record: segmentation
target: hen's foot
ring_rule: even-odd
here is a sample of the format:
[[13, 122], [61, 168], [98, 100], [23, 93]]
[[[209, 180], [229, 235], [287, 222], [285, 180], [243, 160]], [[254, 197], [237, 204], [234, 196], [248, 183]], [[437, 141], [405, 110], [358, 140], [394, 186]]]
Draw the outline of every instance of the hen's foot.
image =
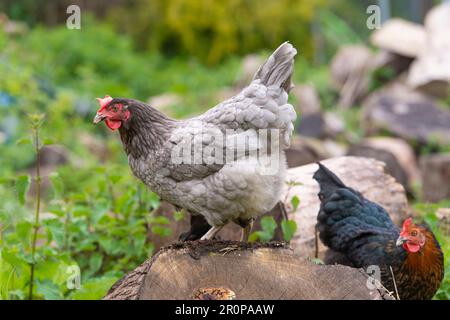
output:
[[200, 240], [212, 240], [215, 236], [223, 227], [224, 226], [214, 226], [203, 236], [202, 236]]

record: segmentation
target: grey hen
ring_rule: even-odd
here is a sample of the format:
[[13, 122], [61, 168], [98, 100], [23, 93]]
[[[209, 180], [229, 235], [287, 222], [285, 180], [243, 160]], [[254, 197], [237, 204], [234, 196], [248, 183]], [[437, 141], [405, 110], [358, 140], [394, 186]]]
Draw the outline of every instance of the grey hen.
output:
[[243, 240], [247, 239], [253, 219], [273, 208], [279, 200], [285, 177], [286, 163], [284, 151], [289, 145], [296, 114], [292, 105], [288, 104], [288, 93], [292, 86], [291, 77], [296, 49], [290, 44], [286, 42], [279, 47], [259, 69], [250, 85], [242, 90], [239, 94], [223, 102], [199, 116], [186, 120], [177, 121], [170, 118], [145, 103], [130, 99], [105, 97], [99, 100], [100, 108], [97, 112], [94, 123], [105, 120], [107, 126], [113, 130], [119, 129], [120, 135], [132, 172], [163, 199], [195, 215], [202, 215], [212, 227], [201, 239], [211, 239], [228, 222], [233, 221], [244, 227]]

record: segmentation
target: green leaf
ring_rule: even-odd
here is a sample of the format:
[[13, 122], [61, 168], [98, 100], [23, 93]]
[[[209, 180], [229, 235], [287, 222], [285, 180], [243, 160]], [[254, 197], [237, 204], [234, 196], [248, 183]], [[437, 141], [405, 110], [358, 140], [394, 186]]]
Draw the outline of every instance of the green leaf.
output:
[[16, 143], [18, 145], [31, 145], [32, 143], [32, 141], [30, 137], [24, 137], [22, 138], [17, 140]]
[[113, 244], [113, 240], [107, 237], [101, 237], [99, 240], [99, 242], [101, 246], [106, 252], [106, 253], [110, 254], [114, 251]]
[[179, 221], [183, 220], [184, 219], [184, 215], [183, 211], [175, 211], [174, 214], [174, 220], [178, 222]]
[[294, 213], [297, 209], [300, 203], [300, 200], [298, 196], [294, 195], [291, 199], [291, 203], [293, 207], [293, 211]]
[[170, 236], [172, 234], [172, 230], [170, 228], [164, 227], [157, 225], [153, 226], [152, 225], [151, 232], [162, 237]]
[[55, 143], [53, 139], [46, 137], [48, 138], [44, 138], [43, 141], [43, 145], [51, 145]]
[[258, 240], [259, 240], [262, 242], [267, 242], [273, 239], [274, 233], [270, 233], [266, 231], [262, 231], [260, 230], [252, 233], [249, 237], [249, 242], [254, 242]]
[[249, 237], [248, 241], [251, 242], [256, 242], [259, 238], [258, 232], [252, 232], [249, 236]]
[[310, 261], [315, 264], [318, 265], [324, 265], [324, 263], [321, 259], [317, 258], [310, 258]]
[[97, 272], [101, 267], [102, 265], [103, 260], [103, 256], [99, 253], [93, 253], [89, 260], [90, 271], [93, 273]]
[[153, 209], [154, 209], [158, 208], [160, 204], [160, 200], [157, 194], [152, 192], [150, 194], [150, 204]]
[[106, 276], [99, 278], [91, 279], [83, 283], [82, 284], [80, 290], [75, 290], [68, 296], [72, 299], [81, 300], [98, 300], [105, 296], [108, 291], [111, 287], [118, 279], [117, 277]]
[[3, 249], [1, 252], [1, 256], [3, 260], [18, 269], [28, 268], [28, 263], [22, 253], [16, 252], [12, 250], [8, 251], [7, 249]]
[[28, 175], [21, 175], [23, 176], [19, 176], [16, 180], [15, 186], [17, 194], [18, 199], [20, 203], [20, 204], [24, 205], [26, 200], [25, 197], [30, 185], [30, 176]]
[[292, 238], [294, 236], [295, 232], [297, 229], [297, 225], [295, 221], [291, 220], [284, 220], [281, 222], [281, 226], [283, 234], [285, 241], [289, 242]]
[[277, 223], [276, 222], [272, 216], [264, 216], [261, 220], [261, 224], [262, 230], [268, 233], [273, 233], [277, 227]]
[[23, 290], [19, 289], [14, 289], [16, 290], [9, 290], [8, 293], [8, 299], [11, 300], [24, 300], [26, 297], [25, 292]]
[[28, 221], [24, 221], [18, 222], [16, 226], [16, 233], [18, 237], [22, 243], [27, 245], [28, 247], [30, 244], [30, 239], [31, 233], [33, 226], [33, 224]]
[[154, 223], [157, 224], [161, 224], [166, 225], [170, 223], [170, 221], [167, 217], [163, 216], [157, 216], [152, 219], [153, 224]]
[[45, 280], [41, 281], [36, 281], [36, 291], [39, 295], [43, 296], [45, 300], [59, 300], [63, 299], [63, 297], [58, 286], [51, 281], [49, 280]]
[[49, 220], [45, 220], [43, 224], [45, 225], [50, 232], [51, 235], [53, 239], [57, 243], [58, 247], [62, 247], [64, 245], [65, 231], [65, 227], [63, 223], [60, 220], [56, 219], [47, 219]]
[[114, 184], [118, 183], [121, 179], [122, 179], [123, 175], [117, 174], [111, 174], [108, 176], [110, 181]]
[[49, 176], [53, 189], [54, 194], [54, 198], [56, 199], [61, 197], [63, 189], [63, 184], [61, 179], [58, 173], [56, 172], [52, 172]]

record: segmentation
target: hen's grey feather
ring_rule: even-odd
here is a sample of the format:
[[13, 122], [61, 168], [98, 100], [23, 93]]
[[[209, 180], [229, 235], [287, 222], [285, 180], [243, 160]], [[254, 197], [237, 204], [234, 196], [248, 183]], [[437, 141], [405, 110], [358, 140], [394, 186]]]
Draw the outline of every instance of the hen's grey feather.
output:
[[[188, 120], [178, 121], [169, 119], [150, 106], [130, 100], [128, 107], [131, 113], [131, 120], [120, 128], [121, 135], [132, 172], [163, 199], [194, 214], [203, 215], [211, 226], [220, 226], [239, 218], [243, 220], [258, 216], [271, 209], [278, 202], [284, 182], [286, 167], [284, 149], [288, 148], [296, 115], [293, 107], [287, 101], [288, 97], [287, 92], [291, 86], [290, 79], [293, 67], [293, 61], [296, 51], [289, 43], [283, 43], [271, 56], [256, 74], [252, 83], [237, 95], [221, 103], [200, 116]], [[274, 151], [265, 158], [277, 165], [276, 170], [266, 175], [269, 165], [261, 162], [254, 152], [261, 151], [268, 146]], [[261, 138], [262, 129], [275, 129], [270, 134], [275, 135], [279, 142]], [[195, 157], [200, 149], [204, 151], [206, 147], [208, 151], [215, 150], [209, 155], [216, 160], [212, 163], [205, 156]], [[179, 150], [186, 151], [186, 146], [191, 148], [186, 156], [194, 156], [188, 161], [180, 161]], [[136, 145], [144, 145], [148, 153], [135, 152]], [[249, 138], [250, 142], [246, 145], [241, 138]], [[217, 158], [225, 160], [218, 163]], [[225, 156], [232, 154], [231, 159]], [[240, 140], [235, 144], [230, 142]]]

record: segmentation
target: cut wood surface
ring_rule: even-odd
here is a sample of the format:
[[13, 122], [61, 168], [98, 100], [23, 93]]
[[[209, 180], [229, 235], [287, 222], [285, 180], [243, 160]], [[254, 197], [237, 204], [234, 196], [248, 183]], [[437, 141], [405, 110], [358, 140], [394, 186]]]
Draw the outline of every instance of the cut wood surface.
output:
[[[362, 270], [338, 265], [317, 265], [306, 259], [299, 257], [285, 244], [276, 242], [265, 244], [248, 244], [226, 241], [180, 242], [164, 249], [113, 285], [104, 299], [129, 299], [133, 300], [166, 299], [188, 300], [193, 299], [207, 300], [218, 299], [380, 299], [385, 292], [367, 288], [368, 277]], [[223, 253], [225, 248], [234, 248], [234, 250]]]

